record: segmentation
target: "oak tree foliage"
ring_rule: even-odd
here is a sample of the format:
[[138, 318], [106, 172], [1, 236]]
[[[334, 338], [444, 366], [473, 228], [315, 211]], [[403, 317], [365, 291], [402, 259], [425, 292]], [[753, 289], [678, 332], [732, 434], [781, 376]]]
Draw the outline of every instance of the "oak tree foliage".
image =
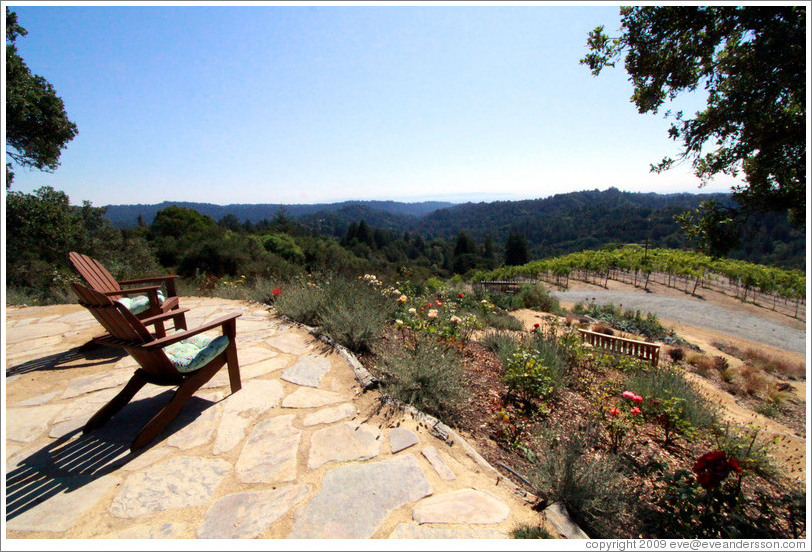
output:
[[742, 211], [728, 214], [734, 220], [752, 212], [780, 211], [788, 213], [795, 224], [801, 226], [805, 223], [806, 153], [805, 109], [806, 91], [806, 6], [654, 6], [622, 7], [620, 36], [611, 39], [600, 25], [590, 33], [588, 40], [589, 53], [580, 61], [596, 74], [622, 60], [634, 88], [631, 99], [640, 113], [655, 113], [682, 93], [704, 88], [708, 96], [704, 109], [692, 115], [679, 111], [667, 111], [665, 115], [673, 120], [668, 136], [681, 143], [681, 152], [674, 158], [666, 157], [651, 169], [656, 172], [668, 169], [678, 161], [689, 161], [704, 186], [715, 174], [744, 175], [744, 184], [734, 187], [734, 196]]
[[[78, 133], [76, 125], [68, 119], [62, 99], [58, 97], [52, 85], [43, 77], [32, 73], [17, 51], [16, 41], [18, 37], [27, 35], [27, 31], [17, 23], [17, 14], [6, 8], [6, 153], [8, 158], [18, 166], [35, 168], [42, 171], [51, 172], [58, 167], [61, 152]], [[6, 165], [6, 187], [10, 186], [15, 176], [9, 161]]]

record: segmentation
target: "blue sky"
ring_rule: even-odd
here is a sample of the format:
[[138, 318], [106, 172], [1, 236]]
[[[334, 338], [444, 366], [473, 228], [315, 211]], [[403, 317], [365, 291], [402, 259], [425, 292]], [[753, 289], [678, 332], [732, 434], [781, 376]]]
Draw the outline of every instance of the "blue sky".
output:
[[[680, 150], [667, 136], [669, 122], [661, 115], [639, 115], [629, 100], [632, 89], [622, 66], [594, 78], [578, 61], [585, 55], [588, 31], [603, 23], [611, 33], [620, 27], [617, 5], [377, 5], [349, 6], [209, 5], [115, 6], [93, 5], [16, 5], [9, 3], [28, 35], [17, 40], [18, 49], [30, 68], [53, 84], [80, 132], [63, 153], [60, 167], [52, 174], [18, 168], [12, 189], [27, 192], [46, 185], [65, 191], [76, 205], [87, 199], [97, 205], [183, 200], [216, 203], [311, 203], [364, 199], [481, 201], [546, 197], [552, 194], [613, 186], [628, 191], [686, 192], [727, 191], [738, 181], [725, 177], [700, 190], [688, 164], [659, 175], [649, 173], [649, 165]], [[674, 105], [690, 112], [701, 104], [693, 97]]]

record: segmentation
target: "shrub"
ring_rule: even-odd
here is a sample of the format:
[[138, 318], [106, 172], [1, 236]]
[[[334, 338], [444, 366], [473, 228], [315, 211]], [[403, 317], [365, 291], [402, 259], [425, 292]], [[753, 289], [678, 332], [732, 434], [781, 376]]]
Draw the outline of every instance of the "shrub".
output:
[[509, 388], [520, 400], [530, 403], [537, 398], [544, 400], [548, 399], [563, 386], [563, 378], [566, 368], [566, 356], [559, 348], [554, 340], [537, 333], [527, 340], [519, 350], [509, 355], [502, 356], [505, 369], [503, 380]]
[[685, 356], [685, 350], [679, 347], [673, 347], [668, 349], [667, 353], [671, 360], [675, 362], [679, 362], [683, 360]]
[[760, 429], [753, 427], [742, 428], [733, 426], [729, 423], [714, 428], [714, 435], [718, 449], [724, 451], [727, 455], [737, 459], [743, 469], [752, 471], [768, 477], [773, 477], [778, 473], [769, 453], [769, 449], [775, 441], [774, 437], [770, 439], [761, 438]]
[[362, 280], [338, 277], [329, 279], [322, 285], [323, 293], [318, 319], [320, 329], [338, 343], [355, 352], [369, 351], [374, 340], [378, 338], [389, 321], [396, 308], [396, 302], [392, 299], [384, 296], [379, 289]]
[[386, 349], [378, 350], [378, 361], [374, 369], [381, 379], [383, 390], [389, 395], [422, 411], [435, 416], [447, 422], [451, 422], [458, 418], [459, 408], [464, 399], [462, 380], [464, 374], [458, 359], [453, 350], [446, 348], [432, 339], [417, 341], [414, 348], [400, 348], [394, 351]]
[[794, 380], [804, 380], [806, 376], [806, 370], [803, 363], [792, 362], [780, 360], [776, 360], [774, 365], [775, 367], [775, 373], [781, 377]]
[[771, 418], [776, 418], [780, 415], [780, 411], [776, 404], [769, 402], [762, 402], [753, 407], [754, 411], [764, 416]]
[[782, 359], [776, 358], [761, 351], [753, 348], [748, 348], [743, 351], [735, 346], [728, 343], [716, 343], [715, 341], [714, 346], [728, 354], [735, 356], [767, 373], [776, 374], [782, 377], [793, 379], [805, 379], [805, 364], [786, 361]]
[[789, 395], [788, 391], [780, 386], [773, 383], [768, 387], [766, 395], [766, 401], [771, 404], [776, 406], [780, 406], [788, 399]]
[[311, 281], [300, 280], [287, 286], [274, 302], [274, 307], [277, 312], [299, 323], [311, 326], [316, 326], [320, 320], [319, 315], [325, 300], [325, 290]]
[[500, 330], [490, 330], [484, 334], [480, 341], [483, 346], [498, 354], [502, 358], [510, 356], [519, 351], [520, 345], [519, 340], [512, 334], [506, 331]]
[[514, 309], [523, 308], [538, 310], [546, 312], [555, 313], [561, 312], [560, 304], [557, 298], [551, 294], [545, 286], [538, 284], [528, 284], [522, 285], [517, 293], [515, 294], [511, 303]]
[[553, 433], [562, 436], [557, 440], [546, 442], [537, 455], [530, 479], [539, 494], [551, 502], [561, 501], [575, 521], [591, 535], [608, 537], [607, 528], [625, 508], [628, 501], [623, 486], [623, 479], [614, 456], [594, 456], [590, 454], [599, 443], [598, 428], [592, 424], [574, 431], [558, 428]]
[[517, 318], [505, 313], [498, 313], [488, 312], [483, 315], [485, 325], [498, 330], [503, 330], [520, 331], [524, 329], [523, 325]]
[[693, 354], [688, 357], [688, 363], [694, 366], [695, 372], [703, 377], [708, 378], [715, 369], [713, 358], [707, 355]]
[[515, 539], [550, 539], [554, 538], [545, 527], [523, 524], [511, 531], [511, 537]]

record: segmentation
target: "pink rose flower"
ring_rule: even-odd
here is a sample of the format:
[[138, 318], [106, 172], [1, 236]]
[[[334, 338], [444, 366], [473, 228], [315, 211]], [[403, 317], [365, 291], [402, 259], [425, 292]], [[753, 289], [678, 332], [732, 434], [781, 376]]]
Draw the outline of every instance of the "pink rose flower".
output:
[[637, 407], [633, 407], [630, 411], [630, 413], [634, 415], [638, 415], [642, 413], [642, 411]]
[[624, 391], [622, 394], [623, 397], [632, 400], [634, 400], [635, 394], [629, 391]]
[[616, 417], [620, 415], [620, 411], [617, 407], [613, 408], [609, 411], [610, 416]]
[[637, 404], [642, 404], [643, 400], [643, 398], [642, 397], [638, 395], [633, 395], [635, 396], [631, 399]]

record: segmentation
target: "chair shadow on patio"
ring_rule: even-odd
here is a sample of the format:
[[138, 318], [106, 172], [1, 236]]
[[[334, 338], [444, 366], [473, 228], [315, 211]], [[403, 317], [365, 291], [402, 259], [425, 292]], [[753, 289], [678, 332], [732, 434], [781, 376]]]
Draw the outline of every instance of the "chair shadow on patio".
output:
[[157, 395], [134, 400], [121, 410], [107, 425], [81, 436], [81, 427], [73, 430], [22, 460], [6, 474], [6, 520], [9, 521], [61, 493], [70, 493], [124, 467], [138, 456], [192, 423], [208, 409], [215, 406], [216, 402], [195, 396], [189, 399], [181, 412], [151, 444], [137, 453], [130, 453], [131, 441], [141, 428], [173, 395], [173, 390], [167, 390]]
[[[59, 370], [95, 366], [117, 361], [127, 356], [126, 350], [115, 347], [105, 347], [85, 348], [85, 346], [79, 346], [65, 351], [24, 362], [6, 369], [6, 377], [42, 370]], [[77, 361], [84, 360], [85, 362], [77, 363]]]

